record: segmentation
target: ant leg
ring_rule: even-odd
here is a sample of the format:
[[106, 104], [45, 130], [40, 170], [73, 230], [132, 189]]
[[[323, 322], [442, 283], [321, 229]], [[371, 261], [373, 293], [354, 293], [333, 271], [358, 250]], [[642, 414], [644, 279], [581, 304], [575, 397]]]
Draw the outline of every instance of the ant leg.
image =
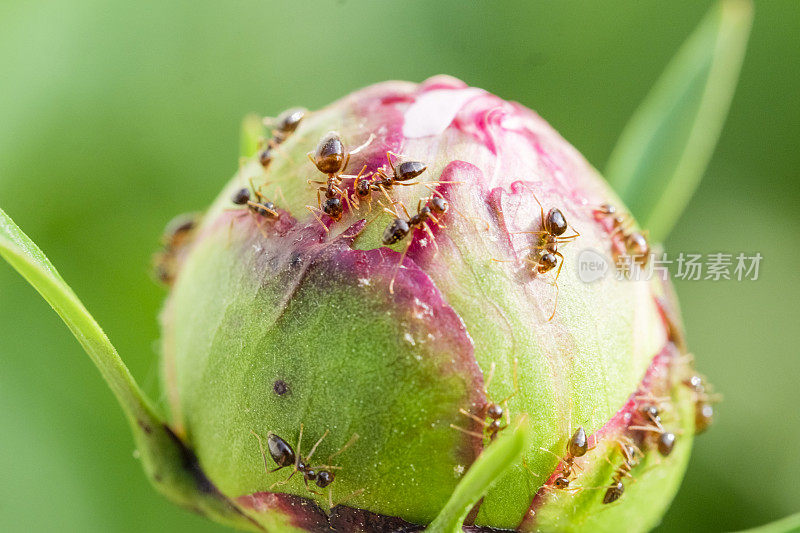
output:
[[396, 157], [401, 157], [397, 154], [393, 152], [389, 151], [386, 152], [387, 161], [389, 165], [393, 172], [393, 175], [396, 176], [396, 170], [394, 164], [393, 164], [391, 159], [390, 154], [395, 156]]
[[308, 152], [307, 155], [308, 159], [313, 163], [315, 167], [317, 167], [316, 162], [313, 157], [312, 154], [314, 152]]
[[462, 408], [460, 408], [459, 413], [471, 419], [484, 426], [485, 427], [489, 427], [489, 423], [488, 425], [485, 420], [469, 412]]
[[277, 486], [281, 486], [287, 484], [298, 470], [293, 470], [289, 477], [282, 481], [278, 481], [274, 483], [270, 486], [270, 490]]
[[330, 464], [331, 459], [342, 453], [355, 443], [359, 438], [359, 434], [353, 434], [349, 441], [344, 445], [336, 452], [330, 456], [329, 455], [328, 461]]
[[556, 293], [553, 311], [547, 322], [551, 321], [554, 317], [557, 307], [558, 300], [559, 294], [559, 287], [557, 283], [558, 278], [560, 274], [564, 262], [564, 258], [561, 253], [556, 251], [553, 255], [560, 257], [561, 261], [559, 262], [559, 266], [553, 283], [556, 289]]
[[[306, 457], [306, 462], [309, 462], [311, 458], [315, 452], [318, 446], [329, 433], [329, 430], [326, 429], [326, 430], [322, 436], [314, 445], [307, 456]], [[299, 448], [298, 446], [298, 450], [299, 452]]]
[[300, 425], [300, 429], [296, 451], [295, 470], [297, 470], [299, 465], [301, 452], [301, 445], [303, 433], [304, 426], [302, 422]]
[[488, 394], [488, 388], [493, 378], [495, 371], [496, 365], [493, 361], [490, 366], [490, 369], [488, 377], [485, 381], [484, 386], [484, 392], [487, 396]]
[[515, 396], [519, 392], [518, 373], [518, 360], [519, 359], [515, 358], [513, 368], [514, 366], [513, 375], [514, 387], [514, 391], [508, 396], [504, 399], [498, 402], [506, 405], [506, 411], [507, 425], [510, 424], [510, 411], [509, 413], [507, 402]]
[[479, 433], [464, 429], [451, 423], [450, 427], [468, 435], [478, 438], [483, 439], [484, 435], [481, 433]]
[[270, 471], [268, 468], [268, 464], [267, 462], [266, 455], [261, 436], [257, 434], [252, 428], [250, 431], [257, 439], [259, 444], [260, 451], [264, 464], [265, 473], [269, 474], [270, 473], [276, 471], [274, 470]]
[[427, 223], [423, 223], [422, 226], [431, 239], [431, 241], [434, 247], [436, 252], [440, 251], [439, 250], [438, 244], [436, 240], [435, 236]]
[[390, 294], [394, 294], [394, 284], [398, 273], [402, 265], [408, 251], [409, 247], [410, 246], [406, 246], [396, 267], [389, 285]]
[[285, 206], [289, 204], [288, 203], [284, 195], [280, 186], [281, 185], [277, 185], [275, 190], [280, 197], [282, 201]]
[[317, 211], [311, 206], [306, 205], [305, 208], [310, 211], [323, 228], [327, 234], [330, 230], [327, 227], [323, 221], [317, 214], [318, 209]]

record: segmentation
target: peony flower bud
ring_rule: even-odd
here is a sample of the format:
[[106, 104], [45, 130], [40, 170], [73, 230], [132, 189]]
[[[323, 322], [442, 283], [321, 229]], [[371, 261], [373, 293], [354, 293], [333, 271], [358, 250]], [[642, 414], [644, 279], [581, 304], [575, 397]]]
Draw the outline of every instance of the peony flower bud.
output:
[[[531, 437], [527, 450], [467, 515], [465, 530], [574, 531], [645, 530], [657, 523], [675, 494], [686, 466], [695, 429], [704, 430], [713, 415], [707, 383], [694, 372], [684, 344], [678, 310], [669, 282], [647, 274], [650, 244], [598, 173], [536, 113], [447, 76], [421, 83], [388, 82], [365, 88], [317, 112], [294, 109], [265, 125], [265, 139], [186, 237], [164, 253], [168, 271], [159, 277], [173, 284], [163, 312], [163, 374], [171, 411], [171, 428], [193, 453], [204, 476], [259, 531], [416, 531], [433, 521], [463, 477], [483, 451], [526, 419]], [[616, 276], [616, 266], [627, 254], [635, 258]]]

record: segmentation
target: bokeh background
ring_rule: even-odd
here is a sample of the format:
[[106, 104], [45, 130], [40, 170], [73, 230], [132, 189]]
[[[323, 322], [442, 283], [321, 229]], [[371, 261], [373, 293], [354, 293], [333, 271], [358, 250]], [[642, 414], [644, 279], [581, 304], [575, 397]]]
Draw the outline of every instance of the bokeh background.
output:
[[[392, 78], [418, 81], [445, 72], [535, 109], [602, 170], [621, 129], [660, 72], [712, 3], [698, 0], [577, 2], [351, 1], [269, 2], [265, 1], [191, 2], [80, 0], [3, 0], [0, 4], [0, 204], [44, 250], [106, 330], [135, 375], [153, 396], [158, 396], [157, 315], [165, 293], [149, 278], [149, 263], [164, 224], [176, 213], [204, 208], [236, 169], [240, 118], [250, 111], [271, 115], [293, 104], [317, 108], [361, 86]], [[800, 510], [798, 303], [800, 299], [800, 151], [797, 146], [800, 123], [800, 3], [795, 0], [756, 1], [754, 27], [739, 86], [720, 143], [702, 185], [665, 246], [671, 252], [759, 252], [764, 256], [758, 281], [676, 282], [691, 344], [703, 369], [725, 396], [714, 429], [697, 440], [688, 475], [660, 531], [720, 531], [747, 528]], [[170, 505], [150, 488], [134, 457], [131, 436], [108, 389], [60, 320], [19, 276], [0, 263], [0, 531], [223, 531], [220, 527]]]

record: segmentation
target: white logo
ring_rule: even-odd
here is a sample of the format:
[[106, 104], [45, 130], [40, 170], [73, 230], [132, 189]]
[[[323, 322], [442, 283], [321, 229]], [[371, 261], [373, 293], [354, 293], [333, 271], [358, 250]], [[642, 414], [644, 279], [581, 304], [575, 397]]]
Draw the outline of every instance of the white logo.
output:
[[610, 268], [607, 260], [604, 256], [593, 250], [589, 249], [584, 249], [578, 256], [577, 265], [578, 273], [578, 278], [585, 283], [590, 283], [598, 280], [604, 277]]

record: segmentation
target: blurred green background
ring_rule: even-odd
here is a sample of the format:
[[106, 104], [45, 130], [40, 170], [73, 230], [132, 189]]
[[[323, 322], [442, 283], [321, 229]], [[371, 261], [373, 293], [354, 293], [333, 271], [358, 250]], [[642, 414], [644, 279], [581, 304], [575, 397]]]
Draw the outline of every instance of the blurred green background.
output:
[[[428, 1], [176, 2], [84, 0], [0, 1], [0, 204], [44, 250], [105, 329], [135, 375], [153, 396], [158, 396], [157, 316], [165, 292], [149, 279], [149, 263], [164, 224], [176, 213], [204, 208], [237, 167], [239, 122], [246, 112], [275, 113], [293, 104], [317, 108], [361, 86], [392, 78], [417, 81], [444, 72], [535, 109], [601, 169], [624, 124], [675, 51], [710, 6], [710, 1], [500, 2]], [[753, 33], [730, 115], [705, 180], [666, 244], [671, 253], [760, 252], [764, 257], [759, 281], [677, 282], [690, 343], [702, 369], [725, 396], [714, 429], [698, 440], [688, 475], [660, 531], [735, 530], [772, 520], [800, 509], [798, 302], [800, 298], [800, 151], [797, 146], [800, 123], [800, 1], [757, 1]], [[171, 506], [151, 489], [132, 454], [132, 439], [108, 388], [60, 320], [15, 272], [0, 266], [0, 531], [223, 531], [218, 526]]]

